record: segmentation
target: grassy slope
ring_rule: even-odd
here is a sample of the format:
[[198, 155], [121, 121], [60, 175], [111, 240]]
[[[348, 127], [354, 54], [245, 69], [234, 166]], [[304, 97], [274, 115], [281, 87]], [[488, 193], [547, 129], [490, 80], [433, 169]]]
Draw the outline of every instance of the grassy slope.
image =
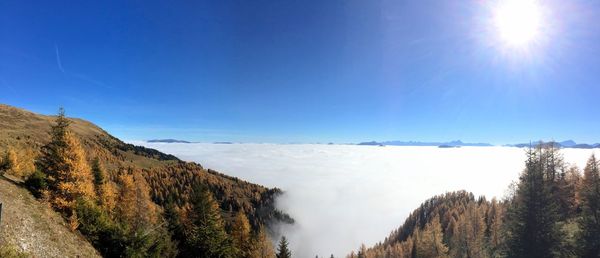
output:
[[79, 233], [70, 231], [67, 226], [65, 220], [57, 213], [52, 210], [48, 205], [37, 200], [27, 190], [10, 180], [4, 178], [0, 178], [0, 200], [3, 204], [2, 219], [0, 226], [0, 246], [11, 246], [18, 250], [28, 254], [34, 257], [99, 257], [97, 251]]
[[[176, 162], [177, 158], [152, 150], [139, 147], [136, 149], [133, 145], [127, 144], [115, 138], [97, 126], [87, 121], [75, 118], [71, 118], [71, 130], [81, 139], [87, 152], [93, 150], [104, 158], [106, 164], [110, 168], [119, 165], [146, 168], [160, 166], [164, 164], [163, 160], [172, 160]], [[49, 140], [48, 132], [55, 118], [54, 116], [49, 116], [37, 114], [21, 109], [6, 105], [0, 104], [0, 150], [10, 147], [20, 150], [27, 149], [31, 149], [36, 151]]]

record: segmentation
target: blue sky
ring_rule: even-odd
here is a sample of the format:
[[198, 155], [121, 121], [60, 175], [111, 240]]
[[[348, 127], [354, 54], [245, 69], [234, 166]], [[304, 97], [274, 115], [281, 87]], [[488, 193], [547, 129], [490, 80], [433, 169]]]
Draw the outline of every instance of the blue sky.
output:
[[42, 113], [55, 113], [59, 106], [65, 106], [68, 115], [88, 119], [118, 137], [129, 140], [172, 138], [201, 141], [286, 142], [354, 142], [368, 140], [411, 140], [434, 141], [460, 139], [464, 141], [502, 143], [546, 139], [572, 139], [583, 142], [600, 142], [600, 57], [600, 5], [595, 1], [541, 1], [548, 11], [543, 39], [526, 49], [512, 49], [500, 43], [489, 25], [491, 1], [479, 0], [457, 1], [272, 1], [161, 1], [0, 1], [0, 102]]

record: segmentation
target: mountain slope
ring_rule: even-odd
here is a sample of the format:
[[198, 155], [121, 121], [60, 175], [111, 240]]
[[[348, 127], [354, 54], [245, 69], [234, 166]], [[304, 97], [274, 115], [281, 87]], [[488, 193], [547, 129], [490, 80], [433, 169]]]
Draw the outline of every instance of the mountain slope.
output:
[[[141, 170], [152, 187], [153, 199], [160, 204], [171, 194], [169, 190], [178, 187], [177, 191], [181, 196], [181, 192], [189, 192], [192, 186], [181, 182], [207, 183], [224, 210], [233, 212], [242, 209], [246, 212], [250, 212], [249, 217], [257, 219], [252, 224], [264, 223], [273, 218], [282, 218], [287, 221], [292, 221], [287, 215], [274, 211], [274, 197], [282, 192], [278, 189], [270, 189], [235, 178], [227, 176], [213, 170], [205, 169], [199, 164], [180, 161], [176, 156], [163, 153], [156, 150], [125, 143], [109, 134], [96, 125], [82, 119], [70, 118], [71, 124], [70, 128], [80, 139], [89, 159], [97, 156], [109, 172], [124, 168], [133, 168]], [[51, 138], [47, 133], [55, 117], [37, 114], [22, 109], [0, 104], [0, 152], [10, 147], [17, 150], [19, 156], [26, 157], [30, 164], [21, 164], [21, 174], [27, 174], [33, 171], [33, 161], [40, 147]], [[169, 181], [174, 181], [181, 185], [176, 186]], [[180, 198], [187, 199], [186, 195]]]
[[529, 149], [526, 155], [525, 169], [520, 174], [519, 181], [511, 185], [504, 200], [499, 202], [495, 199], [489, 201], [482, 197], [476, 198], [473, 194], [463, 191], [446, 193], [429, 199], [409, 215], [402, 226], [395, 230], [383, 241], [371, 248], [361, 247], [358, 257], [599, 257], [600, 244], [598, 240], [600, 225], [597, 219], [600, 209], [598, 205], [600, 184], [600, 164], [593, 154], [582, 171], [578, 167], [567, 165], [556, 143], [550, 142]]
[[501, 221], [506, 208], [504, 203], [494, 200], [488, 201], [483, 197], [476, 198], [473, 194], [465, 191], [458, 191], [436, 196], [422, 203], [420, 207], [414, 210], [400, 227], [396, 229], [383, 241], [370, 248], [363, 248], [357, 251], [368, 257], [413, 257], [418, 248], [430, 248], [424, 243], [430, 233], [427, 229], [431, 224], [440, 223], [439, 233], [444, 239], [437, 239], [439, 245], [453, 244], [449, 247], [461, 246], [465, 242], [469, 243], [468, 250], [458, 248], [450, 249], [449, 257], [466, 257], [465, 254], [477, 250], [477, 254], [470, 257], [497, 257], [499, 245]]
[[[252, 227], [256, 230], [262, 225], [268, 225], [280, 221], [290, 223], [294, 222], [289, 216], [275, 209], [275, 198], [282, 193], [280, 189], [270, 189], [235, 178], [224, 175], [216, 171], [207, 169], [196, 163], [183, 162], [174, 156], [151, 149], [126, 143], [112, 136], [97, 126], [85, 120], [74, 118], [69, 118], [70, 124], [69, 128], [77, 137], [81, 143], [90, 164], [93, 159], [98, 158], [100, 162], [107, 172], [109, 181], [115, 182], [123, 172], [143, 175], [149, 186], [151, 200], [163, 207], [172, 202], [181, 209], [188, 209], [190, 205], [190, 197], [194, 188], [200, 185], [205, 186], [210, 190], [217, 201], [223, 217], [226, 221], [230, 221], [237, 212], [243, 212], [247, 217]], [[41, 147], [51, 139], [48, 132], [56, 117], [37, 114], [18, 108], [0, 104], [0, 154], [9, 149], [16, 152], [18, 166], [12, 173], [19, 177], [25, 178], [35, 170], [34, 162], [39, 153]]]
[[26, 190], [13, 182], [0, 177], [0, 200], [3, 204], [2, 213], [2, 219], [0, 227], [0, 245], [11, 246], [18, 250], [35, 257], [101, 257], [98, 253], [87, 240], [77, 233], [69, 230], [65, 221], [59, 214], [55, 212], [46, 204], [37, 200]]

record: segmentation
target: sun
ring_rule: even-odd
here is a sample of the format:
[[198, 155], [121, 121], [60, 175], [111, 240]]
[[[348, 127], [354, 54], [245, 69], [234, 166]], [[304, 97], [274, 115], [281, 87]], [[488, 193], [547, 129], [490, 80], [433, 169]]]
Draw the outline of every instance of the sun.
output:
[[501, 40], [509, 46], [514, 47], [525, 47], [539, 38], [541, 32], [542, 20], [542, 14], [540, 6], [536, 0], [501, 0], [495, 8], [493, 12], [493, 21]]

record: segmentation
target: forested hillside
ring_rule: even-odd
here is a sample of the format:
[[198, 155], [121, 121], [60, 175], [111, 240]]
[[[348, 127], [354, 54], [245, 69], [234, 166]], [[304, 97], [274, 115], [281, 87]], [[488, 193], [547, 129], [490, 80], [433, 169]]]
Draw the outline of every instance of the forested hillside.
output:
[[175, 157], [155, 150], [124, 143], [93, 124], [80, 119], [67, 118], [61, 109], [58, 116], [45, 116], [0, 104], [0, 173], [7, 173], [21, 180], [23, 184], [43, 202], [47, 203], [66, 218], [71, 230], [81, 232], [104, 256], [143, 257], [273, 257], [275, 252], [267, 235], [269, 223], [283, 222], [294, 223], [289, 216], [275, 209], [273, 200], [282, 192], [277, 189], [270, 189], [206, 169], [198, 164], [180, 161]]
[[524, 169], [517, 183], [509, 189], [510, 195], [501, 201], [494, 199], [490, 200], [462, 191], [449, 193], [431, 198], [410, 214], [402, 226], [394, 231], [382, 242], [370, 248], [364, 246], [347, 256], [352, 257], [531, 257], [600, 257], [600, 173], [598, 160], [592, 155], [583, 171], [576, 167], [565, 164], [559, 149], [554, 143], [539, 145], [528, 150]]

